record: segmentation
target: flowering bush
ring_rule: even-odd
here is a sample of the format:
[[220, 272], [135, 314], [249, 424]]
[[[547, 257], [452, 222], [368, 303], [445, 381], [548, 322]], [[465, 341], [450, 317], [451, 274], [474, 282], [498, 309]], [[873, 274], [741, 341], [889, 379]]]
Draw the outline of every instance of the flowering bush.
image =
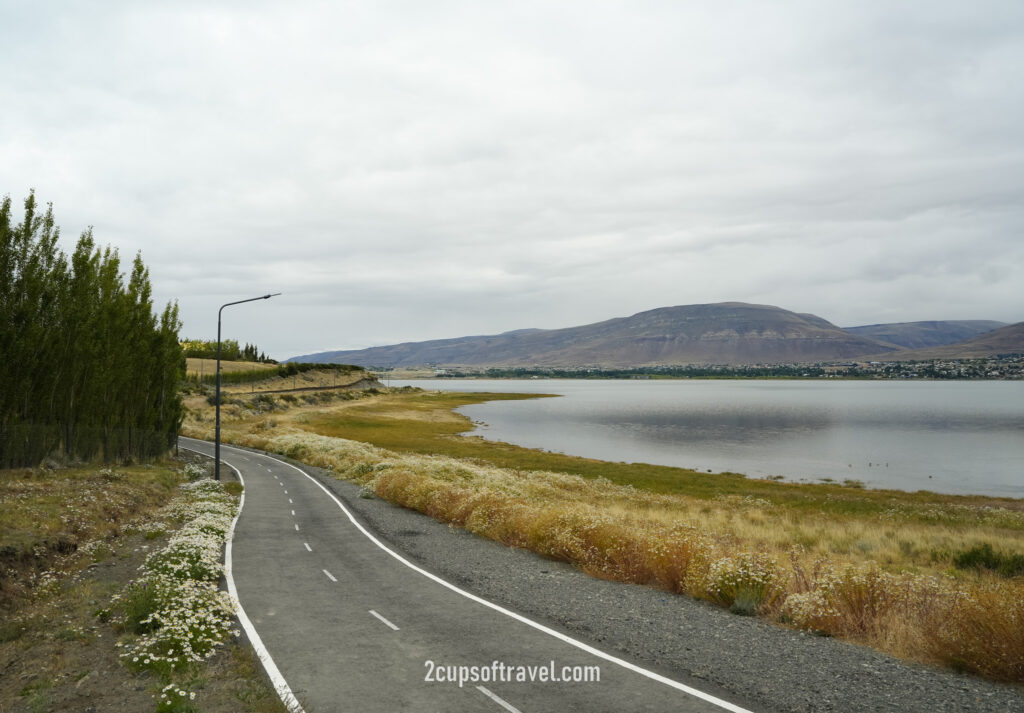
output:
[[209, 474], [209, 469], [206, 465], [198, 463], [188, 463], [183, 467], [183, 472], [190, 481], [196, 481], [203, 478], [207, 478]]
[[[140, 635], [136, 639], [118, 644], [123, 650], [120, 656], [127, 667], [138, 671], [150, 671], [170, 682], [173, 674], [207, 658], [233, 633], [234, 608], [228, 594], [218, 590], [218, 581], [223, 571], [220, 559], [221, 547], [237, 508], [220, 483], [209, 480], [196, 480], [182, 486], [182, 497], [164, 509], [164, 517], [185, 523], [170, 539], [166, 546], [150, 555], [140, 569], [142, 575], [115, 597], [114, 607], [119, 610], [125, 629]], [[157, 702], [159, 711], [190, 711], [195, 694], [169, 682]]]
[[758, 553], [740, 553], [731, 557], [726, 557], [712, 561], [706, 575], [705, 590], [712, 599], [730, 608], [734, 613], [752, 615], [775, 604], [784, 590], [786, 580], [781, 574], [777, 563], [766, 555]]
[[812, 590], [807, 592], [789, 594], [783, 603], [781, 613], [783, 621], [787, 621], [802, 629], [819, 633], [829, 633], [834, 629], [840, 613], [830, 605], [827, 595], [822, 590]]

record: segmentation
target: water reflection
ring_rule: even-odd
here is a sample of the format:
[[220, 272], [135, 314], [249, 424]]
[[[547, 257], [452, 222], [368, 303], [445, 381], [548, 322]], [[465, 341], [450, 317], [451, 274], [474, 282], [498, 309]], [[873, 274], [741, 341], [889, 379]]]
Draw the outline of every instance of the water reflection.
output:
[[709, 470], [742, 472], [752, 476], [783, 475], [792, 479], [858, 479], [873, 487], [1024, 496], [1024, 382], [874, 382], [722, 381], [430, 380], [413, 385], [445, 390], [559, 393], [565, 398], [493, 402], [461, 408], [468, 417], [487, 423], [477, 433], [485, 438], [608, 460], [656, 463]]

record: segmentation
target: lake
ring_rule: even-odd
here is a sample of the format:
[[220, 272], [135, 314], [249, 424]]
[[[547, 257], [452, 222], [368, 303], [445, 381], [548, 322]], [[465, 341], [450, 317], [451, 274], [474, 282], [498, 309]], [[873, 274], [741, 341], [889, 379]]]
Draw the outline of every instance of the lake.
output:
[[492, 402], [464, 407], [458, 410], [479, 424], [473, 435], [528, 447], [612, 461], [654, 463], [716, 472], [733, 471], [756, 477], [780, 475], [791, 481], [859, 480], [869, 487], [1024, 497], [1024, 381], [906, 381], [692, 380], [542, 380], [433, 379], [390, 382], [392, 386], [410, 385], [429, 390], [477, 392], [481, 391], [560, 394], [562, 398]]

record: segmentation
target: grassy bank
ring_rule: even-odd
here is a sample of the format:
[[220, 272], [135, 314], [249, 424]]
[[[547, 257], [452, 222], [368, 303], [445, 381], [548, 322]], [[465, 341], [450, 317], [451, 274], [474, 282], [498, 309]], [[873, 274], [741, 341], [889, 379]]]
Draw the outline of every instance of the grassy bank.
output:
[[[366, 371], [359, 367], [349, 365], [303, 364], [263, 364], [251, 362], [222, 362], [221, 388], [226, 392], [249, 393], [311, 388], [329, 388], [349, 386], [371, 377]], [[216, 382], [216, 360], [189, 358], [187, 371], [188, 391], [203, 388], [209, 390]]]
[[[497, 395], [406, 392], [325, 406], [310, 404], [276, 412], [271, 418], [239, 406], [224, 424], [224, 438], [293, 456], [357, 481], [381, 497], [512, 546], [528, 548], [548, 557], [572, 562], [596, 576], [646, 584], [716, 602], [740, 614], [756, 614], [783, 624], [848, 638], [912, 659], [946, 665], [1002, 680], [1024, 681], [1024, 581], [1002, 566], [1023, 553], [1024, 501], [871, 490], [833, 485], [800, 485], [640, 464], [607, 463], [461, 437], [472, 425], [450, 409]], [[190, 435], [210, 437], [208, 421], [189, 422]]]

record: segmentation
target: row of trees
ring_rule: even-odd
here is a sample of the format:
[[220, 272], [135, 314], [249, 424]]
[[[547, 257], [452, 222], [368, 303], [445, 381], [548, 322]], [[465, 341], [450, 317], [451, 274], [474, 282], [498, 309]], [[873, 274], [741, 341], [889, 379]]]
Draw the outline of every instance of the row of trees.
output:
[[126, 284], [117, 250], [96, 248], [91, 229], [82, 234], [70, 259], [58, 246], [59, 234], [51, 207], [41, 213], [33, 192], [24, 202], [24, 221], [12, 226], [12, 204], [7, 196], [0, 205], [0, 467], [32, 466], [56, 452], [71, 458], [117, 460], [154, 457], [174, 446], [184, 412], [177, 386], [184, 375], [184, 358], [177, 338], [180, 325], [177, 304], [168, 304], [158, 316], [154, 314], [148, 270], [137, 255]]
[[[221, 359], [227, 361], [238, 361], [277, 364], [276, 360], [267, 357], [265, 353], [258, 350], [257, 345], [247, 344], [241, 348], [236, 340], [225, 339], [221, 341]], [[217, 355], [217, 340], [195, 340], [185, 339], [181, 343], [185, 356], [191, 358], [198, 358], [215, 359]]]

